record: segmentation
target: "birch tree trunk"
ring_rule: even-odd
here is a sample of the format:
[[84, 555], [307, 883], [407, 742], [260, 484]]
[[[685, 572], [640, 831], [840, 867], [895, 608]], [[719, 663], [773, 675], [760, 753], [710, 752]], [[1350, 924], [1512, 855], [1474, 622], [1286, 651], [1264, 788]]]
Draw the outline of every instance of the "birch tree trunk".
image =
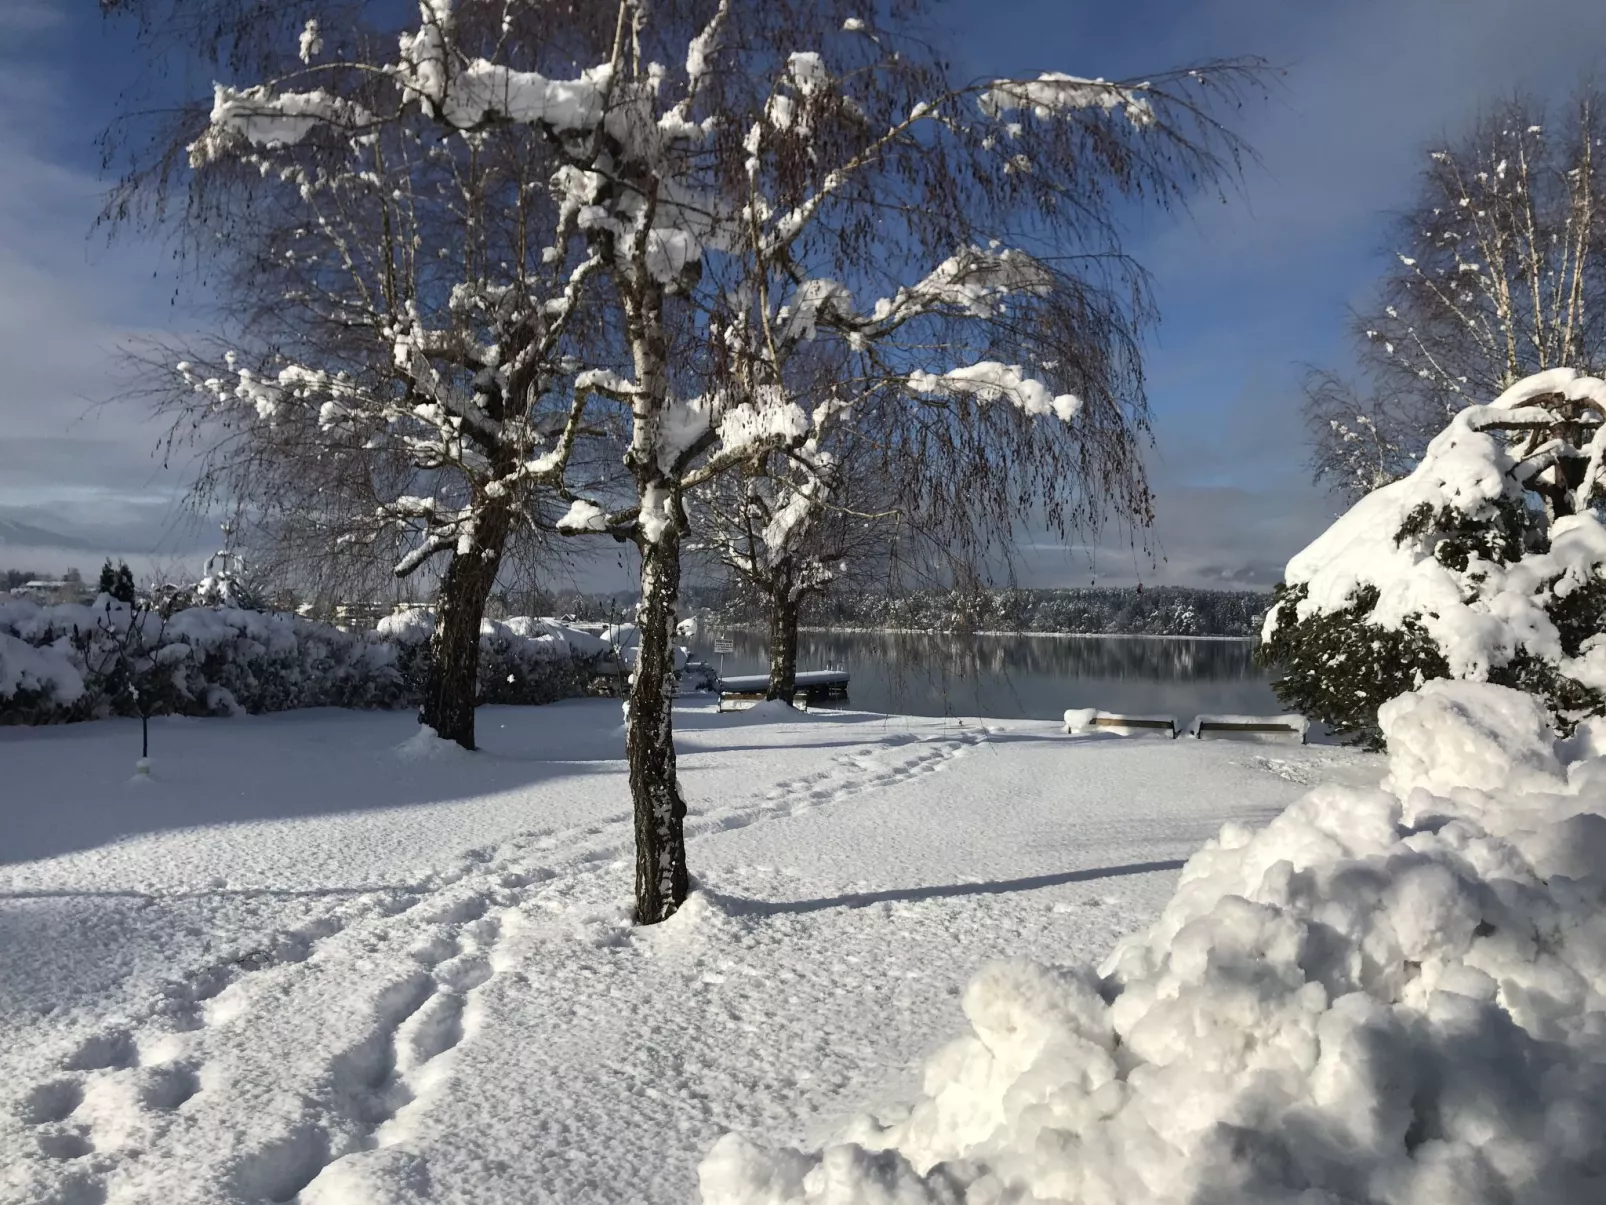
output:
[[626, 459], [635, 482], [640, 511], [637, 542], [641, 557], [641, 600], [638, 611], [639, 657], [631, 690], [627, 728], [627, 751], [636, 840], [636, 922], [647, 926], [668, 919], [684, 901], [689, 886], [684, 837], [685, 802], [679, 789], [673, 740], [674, 645], [685, 517], [681, 497], [662, 459], [662, 421], [670, 400], [667, 341], [664, 332], [662, 289], [642, 270], [634, 289], [621, 293], [631, 331], [632, 356], [641, 392], [633, 406], [634, 439]]
[[637, 922], [652, 925], [670, 917], [684, 901], [689, 886], [683, 828], [686, 806], [678, 786], [672, 726], [675, 621], [681, 569], [680, 531], [673, 525], [654, 540], [641, 540], [642, 599], [638, 615], [639, 658], [630, 695], [627, 731], [627, 753], [635, 822]]
[[419, 713], [419, 722], [433, 729], [443, 739], [454, 741], [469, 750], [475, 749], [475, 716], [480, 628], [486, 603], [493, 587], [511, 522], [506, 507], [487, 507], [478, 524], [473, 541], [466, 552], [454, 552], [439, 587], [429, 669]]
[[791, 704], [796, 691], [796, 672], [798, 637], [799, 604], [793, 589], [793, 574], [789, 557], [769, 579], [770, 643], [770, 670], [766, 698]]

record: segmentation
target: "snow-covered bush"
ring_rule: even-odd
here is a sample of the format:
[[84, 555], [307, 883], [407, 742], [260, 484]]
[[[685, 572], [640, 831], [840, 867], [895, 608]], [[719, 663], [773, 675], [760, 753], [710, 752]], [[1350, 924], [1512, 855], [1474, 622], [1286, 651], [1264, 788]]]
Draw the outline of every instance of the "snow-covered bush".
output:
[[75, 706], [84, 694], [84, 681], [68, 650], [49, 644], [38, 647], [0, 628], [0, 722], [23, 723], [47, 723], [57, 712]]
[[1264, 624], [1261, 657], [1284, 671], [1277, 692], [1290, 707], [1376, 746], [1379, 705], [1431, 679], [1446, 677], [1506, 684], [1541, 695], [1563, 726], [1606, 710], [1606, 531], [1592, 508], [1601, 500], [1606, 443], [1606, 382], [1562, 368], [1525, 379], [1492, 403], [1459, 412], [1408, 477], [1371, 492], [1291, 561]]
[[[539, 704], [584, 694], [591, 680], [612, 659], [612, 650], [606, 641], [547, 619], [514, 616], [506, 620], [482, 620], [478, 664], [478, 703]], [[434, 622], [433, 612], [417, 607], [380, 620], [378, 634], [395, 647], [398, 668], [412, 698], [420, 696], [427, 678]]]
[[[396, 708], [416, 705], [427, 668], [430, 621], [427, 611], [391, 619], [382, 632], [352, 632], [290, 614], [197, 605], [164, 616], [101, 596], [93, 604], [40, 606], [30, 602], [0, 603], [0, 724], [39, 724], [129, 714], [134, 700], [124, 688], [128, 674], [138, 673], [138, 697], [151, 714], [217, 715], [271, 712], [303, 707]], [[581, 694], [607, 651], [602, 641], [543, 620], [519, 619], [486, 623], [482, 635], [480, 702], [541, 703]]]
[[139, 673], [138, 689], [156, 713], [199, 715], [269, 712], [308, 706], [388, 708], [408, 703], [391, 645], [367, 634], [355, 634], [290, 615], [229, 608], [191, 607], [166, 616], [101, 595], [94, 603], [41, 606], [22, 601], [0, 605], [0, 633], [40, 655], [56, 659], [77, 677], [60, 677], [45, 697], [28, 702], [6, 687], [11, 675], [0, 673], [0, 723], [60, 722], [126, 713], [131, 703], [122, 685], [129, 672]]
[[1230, 824], [1186, 864], [1175, 894], [1152, 928], [1123, 942], [1098, 970], [1004, 962], [978, 974], [963, 997], [972, 1030], [928, 1063], [923, 1094], [905, 1118], [885, 1127], [866, 1118], [850, 1125], [841, 1141], [813, 1153], [763, 1150], [733, 1134], [718, 1142], [699, 1169], [705, 1205], [995, 1205], [1026, 1202], [1446, 1205], [1531, 1205], [1606, 1200], [1606, 721], [1585, 721], [1571, 740], [1555, 742], [1546, 707], [1527, 694], [1485, 683], [1436, 681], [1381, 708], [1391, 759], [1381, 790], [1321, 785], [1259, 832]]

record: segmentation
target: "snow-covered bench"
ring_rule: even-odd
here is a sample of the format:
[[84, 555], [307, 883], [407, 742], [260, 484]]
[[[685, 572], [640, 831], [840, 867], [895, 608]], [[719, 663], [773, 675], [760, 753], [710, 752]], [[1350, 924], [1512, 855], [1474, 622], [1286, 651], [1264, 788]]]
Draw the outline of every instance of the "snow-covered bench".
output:
[[[849, 673], [838, 670], [804, 671], [795, 673], [793, 705], [801, 709], [846, 703], [848, 698]], [[745, 710], [764, 700], [768, 693], [769, 675], [747, 675], [722, 678], [719, 682], [719, 712]]]
[[1159, 735], [1172, 740], [1177, 734], [1176, 718], [1169, 715], [1128, 715], [1091, 709], [1069, 709], [1064, 714], [1065, 731], [1073, 736], [1093, 732], [1110, 732], [1120, 735]]
[[1309, 722], [1303, 715], [1290, 713], [1272, 716], [1236, 715], [1198, 715], [1189, 725], [1188, 734], [1196, 739], [1207, 735], [1265, 737], [1278, 736], [1297, 736], [1301, 744], [1306, 742]]

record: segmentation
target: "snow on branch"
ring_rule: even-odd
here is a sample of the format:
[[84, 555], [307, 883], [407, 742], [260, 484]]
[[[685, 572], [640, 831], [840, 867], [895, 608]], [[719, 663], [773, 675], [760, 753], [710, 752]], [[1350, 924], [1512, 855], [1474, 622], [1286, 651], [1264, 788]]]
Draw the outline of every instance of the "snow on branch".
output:
[[871, 312], [875, 322], [900, 321], [934, 311], [951, 310], [984, 320], [993, 316], [1000, 301], [1014, 294], [1043, 295], [1054, 286], [1054, 274], [1046, 265], [1023, 251], [972, 246], [959, 250], [912, 288], [900, 289], [892, 299], [879, 299]]
[[570, 535], [591, 532], [602, 533], [609, 529], [608, 517], [604, 509], [595, 503], [585, 499], [577, 499], [572, 502], [569, 510], [557, 521], [556, 528], [560, 534]]
[[[1591, 435], [1587, 448], [1574, 448], [1550, 433], [1577, 422], [1538, 403], [1584, 402], [1606, 418], [1606, 382], [1562, 368], [1519, 381], [1491, 405], [1467, 407], [1455, 416], [1409, 475], [1364, 497], [1287, 565], [1285, 581], [1301, 591], [1295, 614], [1298, 621], [1344, 611], [1367, 597], [1366, 622], [1392, 631], [1418, 624], [1442, 653], [1453, 677], [1482, 681], [1523, 653], [1560, 668], [1562, 673], [1597, 690], [1606, 689], [1606, 641], [1589, 641], [1577, 656], [1569, 656], [1551, 613], [1561, 599], [1606, 577], [1606, 530], [1590, 507], [1606, 490], [1602, 469], [1605, 423], [1577, 424]], [[1566, 508], [1550, 523], [1538, 548], [1503, 548], [1517, 540], [1510, 530], [1528, 524], [1527, 490], [1547, 494]], [[1569, 487], [1560, 466], [1584, 461], [1580, 484]], [[1269, 640], [1279, 631], [1279, 608], [1271, 610], [1262, 636]], [[1544, 441], [1538, 447], [1522, 448], [1512, 434]], [[1491, 532], [1478, 543], [1464, 533]], [[1546, 473], [1561, 480], [1535, 480]]]
[[1028, 108], [1040, 120], [1075, 110], [1096, 109], [1108, 111], [1120, 109], [1133, 125], [1140, 128], [1152, 125], [1156, 120], [1152, 105], [1144, 95], [1145, 85], [1129, 86], [1111, 83], [1102, 79], [1088, 79], [1051, 71], [1031, 81], [999, 79], [979, 97], [979, 106], [986, 117], [997, 118]]
[[261, 85], [240, 89], [217, 83], [214, 89], [214, 103], [208, 128], [188, 149], [192, 167], [200, 167], [222, 158], [243, 144], [273, 147], [297, 144], [319, 127], [330, 126], [353, 132], [372, 124], [375, 117], [361, 105], [322, 91], [276, 93], [269, 87]]
[[952, 369], [940, 374], [916, 370], [907, 377], [908, 388], [915, 393], [952, 396], [969, 395], [984, 403], [1005, 399], [1029, 416], [1036, 417], [1051, 415], [1069, 423], [1082, 407], [1081, 399], [1070, 393], [1055, 395], [1042, 381], [1026, 376], [1019, 365], [1006, 365], [996, 361], [983, 361], [970, 366]]

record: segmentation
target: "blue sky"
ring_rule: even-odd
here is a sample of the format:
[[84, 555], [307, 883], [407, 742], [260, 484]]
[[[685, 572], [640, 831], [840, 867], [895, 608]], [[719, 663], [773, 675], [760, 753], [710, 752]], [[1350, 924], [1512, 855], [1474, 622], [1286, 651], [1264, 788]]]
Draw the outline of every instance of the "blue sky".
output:
[[[1164, 320], [1147, 358], [1157, 447], [1149, 465], [1159, 502], [1158, 562], [1124, 548], [1066, 549], [1028, 533], [1021, 577], [1034, 584], [1143, 581], [1274, 580], [1282, 563], [1330, 519], [1334, 503], [1309, 483], [1297, 386], [1304, 363], [1345, 364], [1345, 311], [1365, 298], [1389, 251], [1382, 243], [1386, 214], [1408, 203], [1423, 147], [1465, 121], [1483, 103], [1519, 88], [1554, 97], [1606, 64], [1606, 5], [1594, 0], [1158, 0], [1125, 4], [1059, 0], [949, 0], [943, 9], [961, 69], [981, 74], [1052, 70], [1121, 79], [1218, 56], [1258, 53], [1283, 70], [1268, 97], [1231, 116], [1259, 158], [1228, 205], [1203, 197], [1189, 214], [1145, 223], [1130, 246], [1154, 277]], [[0, 540], [7, 520], [74, 536], [84, 549], [0, 547], [0, 565], [90, 565], [103, 550], [146, 560], [194, 557], [215, 542], [211, 532], [182, 522], [174, 503], [184, 475], [152, 456], [161, 432], [133, 403], [96, 404], [118, 393], [115, 353], [119, 340], [185, 320], [172, 306], [170, 263], [161, 247], [131, 239], [111, 247], [89, 233], [103, 186], [92, 138], [109, 119], [130, 66], [124, 30], [105, 26], [88, 0], [0, 0]]]

